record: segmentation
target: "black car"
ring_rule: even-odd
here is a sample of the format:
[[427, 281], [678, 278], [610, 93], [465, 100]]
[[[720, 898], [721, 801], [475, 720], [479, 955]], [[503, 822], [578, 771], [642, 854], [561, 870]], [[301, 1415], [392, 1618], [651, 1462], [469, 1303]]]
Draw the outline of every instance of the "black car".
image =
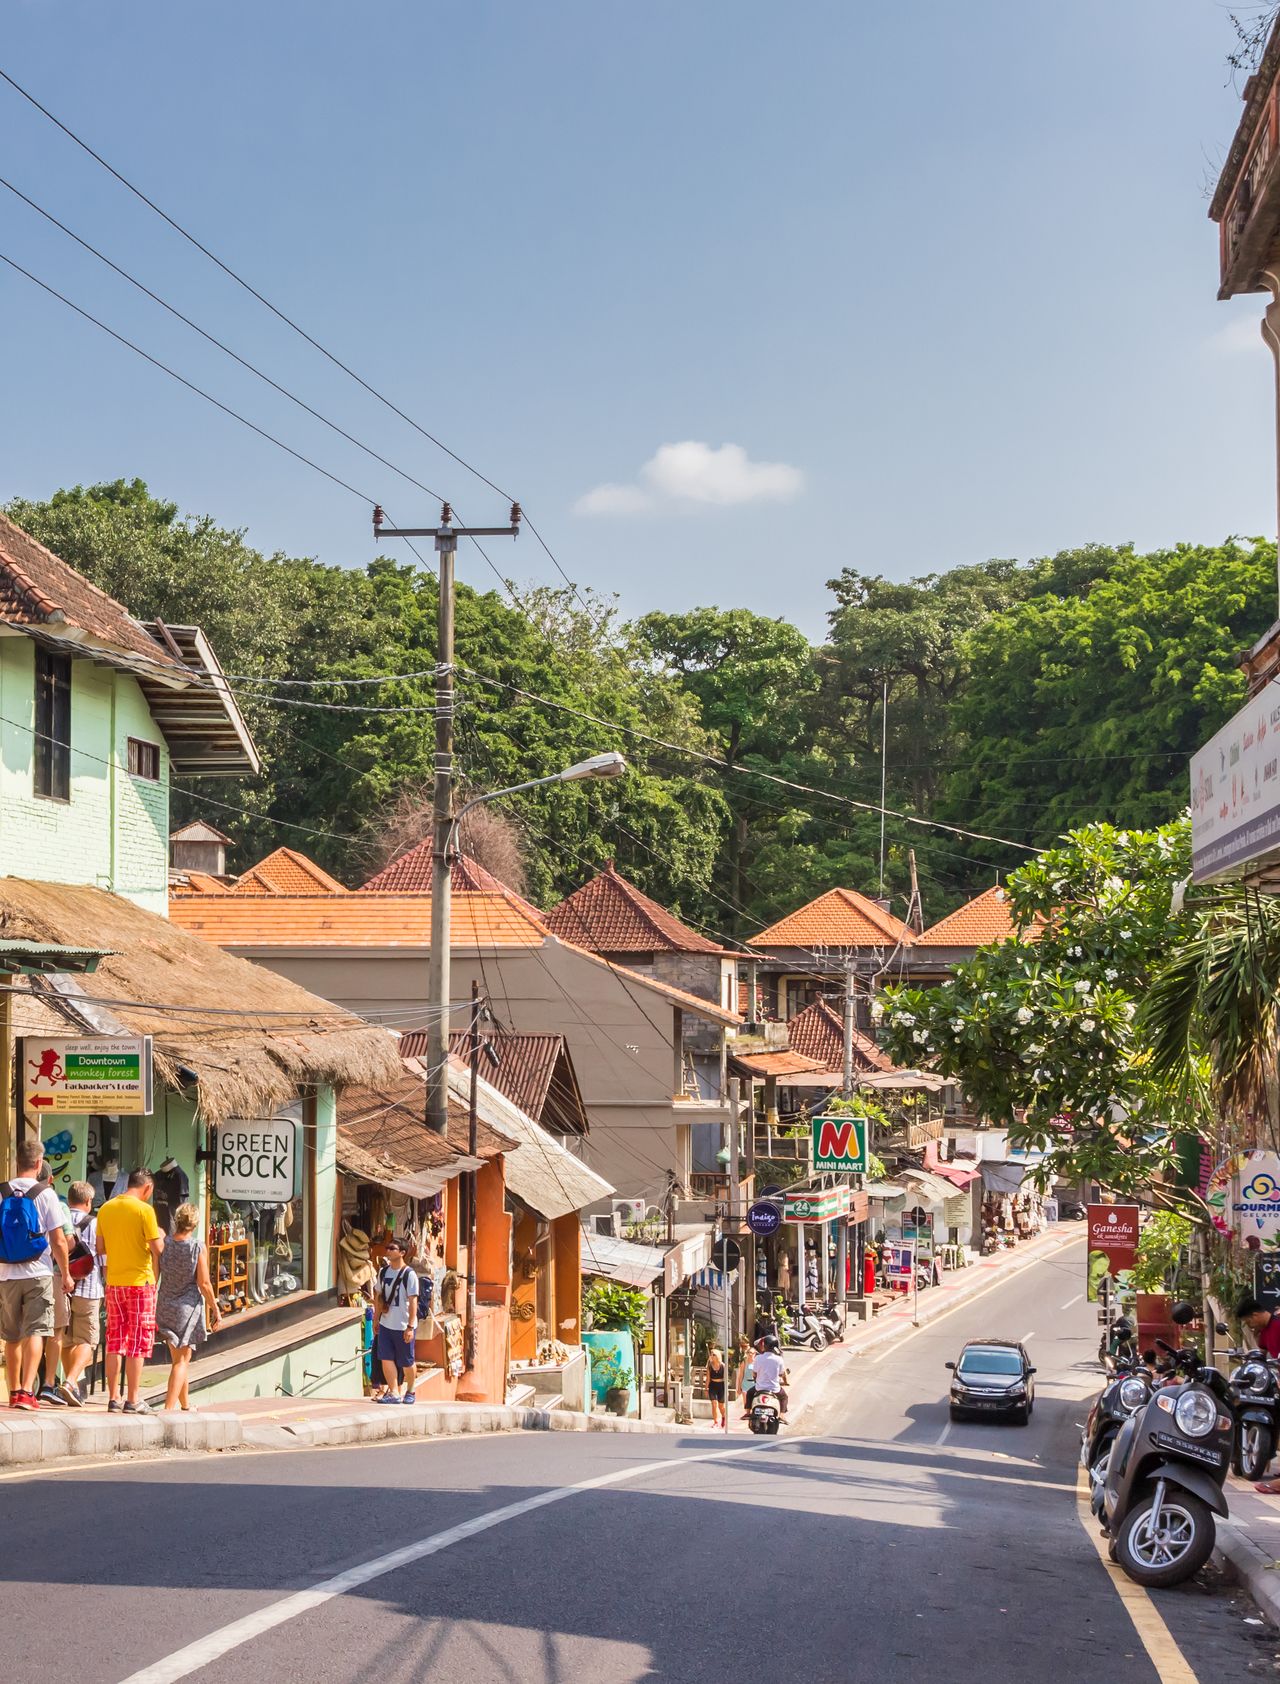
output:
[[1026, 1425], [1034, 1407], [1034, 1368], [1029, 1362], [1025, 1349], [1020, 1343], [993, 1339], [971, 1341], [965, 1345], [957, 1362], [945, 1364], [953, 1373], [950, 1395], [950, 1418], [955, 1421], [970, 1415], [996, 1415], [1010, 1417], [1017, 1424]]

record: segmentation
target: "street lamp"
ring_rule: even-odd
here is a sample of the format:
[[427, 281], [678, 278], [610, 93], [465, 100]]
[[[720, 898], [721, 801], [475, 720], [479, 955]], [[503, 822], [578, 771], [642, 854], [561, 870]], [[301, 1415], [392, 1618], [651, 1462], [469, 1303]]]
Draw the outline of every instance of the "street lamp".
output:
[[498, 799], [548, 784], [620, 777], [629, 769], [624, 757], [619, 751], [606, 751], [579, 762], [559, 772], [480, 795], [465, 803], [452, 820], [448, 837], [447, 852], [451, 857], [456, 851], [456, 842], [461, 821], [473, 809]]
[[486, 803], [536, 787], [556, 783], [618, 777], [628, 771], [624, 756], [615, 750], [595, 755], [556, 773], [483, 794], [467, 802], [449, 822], [441, 850], [439, 833], [433, 836], [433, 892], [427, 1036], [427, 1125], [442, 1135], [447, 1129], [448, 1082], [447, 1069], [449, 1033], [448, 1019], [451, 984], [451, 860], [455, 853], [459, 823], [470, 811]]

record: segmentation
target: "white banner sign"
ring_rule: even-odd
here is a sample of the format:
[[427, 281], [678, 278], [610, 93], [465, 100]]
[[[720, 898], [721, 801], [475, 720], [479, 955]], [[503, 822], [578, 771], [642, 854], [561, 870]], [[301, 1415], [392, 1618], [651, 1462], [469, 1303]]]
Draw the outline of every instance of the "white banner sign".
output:
[[219, 1125], [216, 1132], [215, 1191], [220, 1198], [228, 1202], [245, 1201], [275, 1204], [287, 1203], [294, 1195], [297, 1166], [297, 1125], [287, 1117], [268, 1121], [234, 1121]]
[[1191, 791], [1193, 878], [1198, 883], [1221, 876], [1280, 848], [1280, 682], [1275, 680], [1241, 709], [1191, 760]]

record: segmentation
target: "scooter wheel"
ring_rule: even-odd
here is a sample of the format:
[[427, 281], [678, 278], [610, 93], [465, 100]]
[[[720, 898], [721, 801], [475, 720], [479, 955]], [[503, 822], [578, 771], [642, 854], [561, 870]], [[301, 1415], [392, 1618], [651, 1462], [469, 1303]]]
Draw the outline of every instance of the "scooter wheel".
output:
[[1128, 1577], [1147, 1588], [1164, 1588], [1183, 1582], [1195, 1574], [1209, 1558], [1215, 1541], [1215, 1522], [1204, 1502], [1178, 1487], [1166, 1487], [1159, 1533], [1153, 1533], [1150, 1526], [1155, 1494], [1154, 1486], [1148, 1486], [1120, 1525], [1114, 1539], [1116, 1559]]
[[1274, 1453], [1274, 1445], [1271, 1433], [1267, 1427], [1248, 1423], [1240, 1432], [1238, 1452], [1239, 1473], [1250, 1482], [1264, 1479]]

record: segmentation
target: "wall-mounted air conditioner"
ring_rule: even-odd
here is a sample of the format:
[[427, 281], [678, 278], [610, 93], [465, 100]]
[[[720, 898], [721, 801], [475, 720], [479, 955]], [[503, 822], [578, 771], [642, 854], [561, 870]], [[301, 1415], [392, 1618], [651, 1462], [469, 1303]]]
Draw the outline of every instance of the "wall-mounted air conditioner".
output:
[[642, 1197], [637, 1198], [619, 1198], [611, 1201], [613, 1217], [618, 1224], [635, 1223], [643, 1222], [646, 1214], [646, 1200]]

